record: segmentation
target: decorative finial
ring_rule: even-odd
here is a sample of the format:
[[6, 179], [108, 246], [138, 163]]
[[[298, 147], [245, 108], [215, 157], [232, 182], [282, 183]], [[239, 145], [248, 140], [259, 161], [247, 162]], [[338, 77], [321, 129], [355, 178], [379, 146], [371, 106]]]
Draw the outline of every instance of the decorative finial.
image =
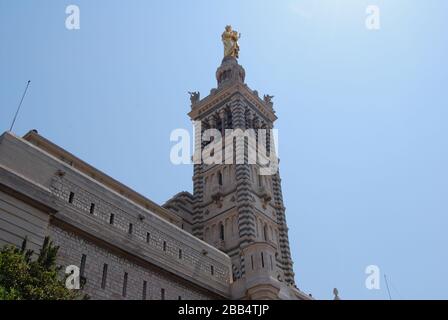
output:
[[334, 288], [333, 291], [334, 296], [334, 300], [340, 300], [339, 293], [337, 288]]
[[225, 28], [225, 30], [222, 35], [222, 39], [224, 47], [224, 57], [232, 57], [239, 58], [239, 48], [238, 41], [241, 35], [241, 34], [236, 31], [232, 30], [232, 26], [228, 24]]

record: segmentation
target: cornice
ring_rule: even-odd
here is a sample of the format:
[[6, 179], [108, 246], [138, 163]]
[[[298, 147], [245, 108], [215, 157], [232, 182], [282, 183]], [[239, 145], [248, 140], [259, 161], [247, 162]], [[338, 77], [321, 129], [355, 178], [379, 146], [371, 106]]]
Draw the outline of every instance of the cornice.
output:
[[266, 105], [264, 101], [259, 98], [247, 85], [239, 82], [234, 83], [222, 89], [218, 89], [216, 92], [209, 95], [200, 101], [194, 104], [192, 110], [188, 114], [192, 120], [195, 120], [205, 113], [209, 111], [217, 105], [226, 100], [230, 98], [237, 93], [247, 100], [255, 109], [268, 119], [273, 122], [278, 119], [277, 117], [272, 109]]

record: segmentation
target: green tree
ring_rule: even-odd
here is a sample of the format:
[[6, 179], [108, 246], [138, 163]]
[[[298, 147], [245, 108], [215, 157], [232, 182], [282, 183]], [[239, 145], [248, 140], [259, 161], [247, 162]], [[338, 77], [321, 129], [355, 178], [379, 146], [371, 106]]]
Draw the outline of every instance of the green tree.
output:
[[34, 251], [26, 249], [27, 241], [25, 237], [21, 248], [7, 245], [2, 248], [0, 252], [0, 300], [66, 300], [87, 298], [87, 296], [81, 294], [76, 290], [70, 290], [65, 287], [65, 281], [60, 276], [61, 267], [56, 265], [57, 254], [59, 247], [54, 245], [47, 236], [37, 257], [33, 259]]

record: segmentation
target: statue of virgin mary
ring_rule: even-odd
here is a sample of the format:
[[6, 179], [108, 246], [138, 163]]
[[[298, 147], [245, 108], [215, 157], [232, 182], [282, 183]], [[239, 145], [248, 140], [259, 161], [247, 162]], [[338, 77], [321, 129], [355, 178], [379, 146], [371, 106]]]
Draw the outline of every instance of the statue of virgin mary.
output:
[[233, 31], [231, 25], [226, 25], [225, 30], [222, 35], [222, 39], [224, 47], [224, 57], [229, 57], [229, 56], [237, 58], [239, 57], [239, 48], [238, 41], [240, 37], [240, 35], [237, 31]]

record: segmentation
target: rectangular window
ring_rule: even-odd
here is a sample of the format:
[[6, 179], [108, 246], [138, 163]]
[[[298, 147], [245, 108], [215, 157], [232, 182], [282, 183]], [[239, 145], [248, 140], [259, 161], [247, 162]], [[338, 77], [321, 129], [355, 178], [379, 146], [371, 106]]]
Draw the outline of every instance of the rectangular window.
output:
[[106, 288], [107, 276], [108, 265], [106, 264], [104, 264], [103, 267], [102, 279], [101, 288], [104, 289]]
[[95, 206], [95, 204], [93, 203], [91, 203], [90, 210], [90, 214], [94, 214]]
[[146, 237], [146, 242], [149, 243], [150, 241], [150, 234], [151, 233], [147, 232]]
[[179, 256], [178, 254], [179, 259], [182, 259], [182, 251], [183, 250], [179, 249]]
[[133, 230], [133, 225], [131, 222], [129, 225], [128, 233], [131, 234], [132, 234]]
[[142, 297], [142, 300], [146, 300], [147, 296], [147, 281], [143, 281]]
[[220, 224], [219, 228], [220, 236], [220, 240], [224, 241], [225, 234], [224, 225], [222, 224]]
[[84, 275], [86, 260], [86, 255], [84, 254], [82, 254], [80, 266], [80, 276], [83, 277]]
[[214, 267], [212, 264], [210, 269], [211, 275], [214, 275]]
[[74, 193], [72, 192], [70, 192], [69, 199], [70, 200], [68, 200], [70, 204], [73, 203], [74, 197]]
[[166, 241], [163, 241], [163, 251], [166, 251]]
[[124, 274], [123, 284], [122, 295], [124, 297], [126, 297], [127, 293], [127, 286], [128, 278], [128, 274], [126, 271]]
[[264, 268], [264, 256], [262, 251], [261, 253], [261, 258], [262, 268]]
[[112, 226], [114, 223], [114, 214], [110, 214], [110, 218], [109, 222]]
[[182, 300], [182, 297], [180, 296], [178, 296], [178, 300]]
[[161, 291], [161, 300], [165, 300], [165, 289], [162, 288]]
[[254, 264], [253, 255], [251, 255], [251, 265], [253, 271], [254, 269]]

